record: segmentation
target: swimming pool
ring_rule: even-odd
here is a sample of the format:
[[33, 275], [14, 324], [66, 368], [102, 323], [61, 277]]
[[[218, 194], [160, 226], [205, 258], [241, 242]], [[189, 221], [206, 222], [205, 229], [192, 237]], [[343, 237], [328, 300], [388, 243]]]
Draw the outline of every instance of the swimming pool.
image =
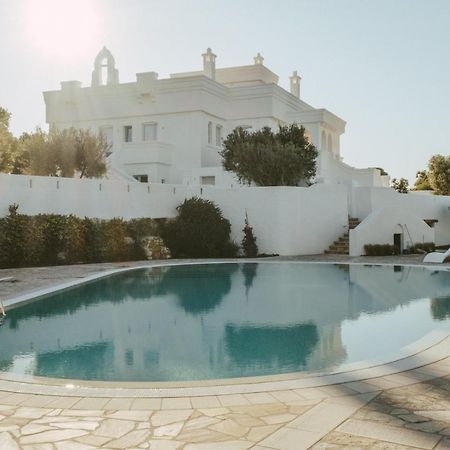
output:
[[0, 329], [0, 370], [12, 373], [61, 378], [113, 381], [174, 381], [240, 377], [336, 369], [347, 363], [383, 357], [437, 329], [450, 330], [450, 273], [423, 267], [379, 266], [265, 262], [177, 265], [137, 269], [119, 273], [52, 294], [9, 311], [6, 322]]

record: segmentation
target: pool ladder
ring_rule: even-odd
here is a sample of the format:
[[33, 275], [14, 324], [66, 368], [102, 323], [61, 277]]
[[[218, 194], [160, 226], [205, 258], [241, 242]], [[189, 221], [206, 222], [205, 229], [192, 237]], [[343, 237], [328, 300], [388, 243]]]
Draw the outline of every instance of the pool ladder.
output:
[[4, 308], [2, 300], [0, 298], [0, 319], [4, 318], [5, 316], [6, 318], [6, 313]]

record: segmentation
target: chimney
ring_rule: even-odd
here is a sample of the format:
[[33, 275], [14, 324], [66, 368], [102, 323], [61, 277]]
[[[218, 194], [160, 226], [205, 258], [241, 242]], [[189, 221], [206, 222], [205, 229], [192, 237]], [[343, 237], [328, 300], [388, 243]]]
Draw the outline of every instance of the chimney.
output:
[[254, 58], [254, 64], [257, 65], [263, 65], [264, 59], [264, 57], [258, 52], [256, 56]]
[[290, 78], [290, 93], [298, 98], [300, 98], [300, 84], [301, 78], [295, 70]]
[[211, 48], [208, 48], [206, 52], [207, 53], [202, 54], [203, 60], [203, 69], [204, 75], [214, 80], [215, 80], [215, 65], [216, 55], [212, 52]]

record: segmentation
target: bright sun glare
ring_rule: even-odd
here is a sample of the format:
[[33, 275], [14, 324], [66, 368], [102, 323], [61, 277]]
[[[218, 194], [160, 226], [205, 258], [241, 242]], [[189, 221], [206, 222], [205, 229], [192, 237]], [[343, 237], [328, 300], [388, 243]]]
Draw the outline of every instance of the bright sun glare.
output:
[[73, 60], [86, 54], [91, 54], [99, 44], [98, 40], [100, 32], [100, 14], [97, 6], [98, 2], [91, 0], [27, 0], [23, 5], [24, 30], [26, 39], [29, 45], [45, 56], [62, 60]]

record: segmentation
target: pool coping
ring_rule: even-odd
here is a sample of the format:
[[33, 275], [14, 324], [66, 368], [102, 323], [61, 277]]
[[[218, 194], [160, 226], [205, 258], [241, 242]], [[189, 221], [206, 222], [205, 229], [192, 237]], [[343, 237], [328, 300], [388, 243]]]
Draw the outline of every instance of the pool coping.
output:
[[[450, 365], [447, 372], [446, 359], [450, 357], [450, 332], [436, 330], [393, 353], [387, 358], [363, 361], [340, 366], [336, 371], [310, 372], [298, 372], [266, 376], [172, 382], [116, 382], [61, 379], [12, 374], [0, 371], [0, 391], [68, 397], [123, 398], [153, 398], [231, 395], [315, 388], [372, 380], [378, 380], [404, 372], [414, 371], [444, 361], [444, 365], [436, 372], [436, 376], [443, 376], [450, 373]], [[450, 272], [450, 267], [418, 264], [410, 264], [351, 262], [276, 260], [228, 259], [220, 260], [175, 261], [151, 263], [136, 267], [118, 268], [96, 273], [82, 278], [18, 296], [4, 302], [6, 310], [37, 300], [43, 296], [115, 274], [132, 270], [169, 266], [229, 263], [324, 264], [334, 264], [377, 266], [397, 266], [422, 268]]]

